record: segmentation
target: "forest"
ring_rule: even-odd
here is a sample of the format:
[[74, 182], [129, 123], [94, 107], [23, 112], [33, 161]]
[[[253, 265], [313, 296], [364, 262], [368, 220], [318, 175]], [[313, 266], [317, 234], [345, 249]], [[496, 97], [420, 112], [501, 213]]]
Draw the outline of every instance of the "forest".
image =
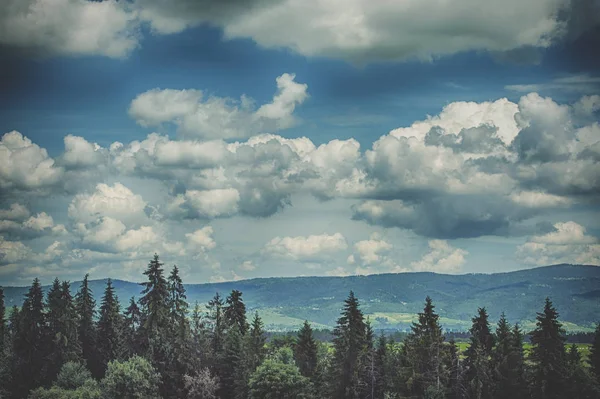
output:
[[[242, 292], [234, 289], [225, 298], [218, 293], [206, 304], [188, 304], [184, 285], [176, 265], [167, 273], [157, 254], [145, 269], [140, 297], [121, 304], [109, 279], [98, 306], [86, 275], [74, 295], [68, 281], [55, 280], [45, 296], [39, 280], [34, 279], [21, 307], [6, 308], [3, 292], [0, 288], [0, 398], [66, 399], [129, 398], [259, 399], [373, 399], [424, 398], [433, 399], [600, 398], [600, 324], [596, 328], [588, 356], [584, 359], [576, 344], [568, 345], [558, 312], [549, 297], [540, 306], [534, 330], [524, 332], [518, 324], [511, 325], [504, 314], [495, 322], [491, 321], [485, 308], [475, 308], [467, 346], [460, 346], [452, 338], [446, 339], [432, 299], [426, 296], [423, 309], [407, 334], [398, 342], [382, 331], [376, 332], [361, 310], [359, 300], [351, 290], [344, 303], [330, 342], [319, 339], [307, 321], [297, 333], [279, 336], [267, 333], [258, 312], [247, 314]], [[523, 347], [527, 338], [531, 347]]]

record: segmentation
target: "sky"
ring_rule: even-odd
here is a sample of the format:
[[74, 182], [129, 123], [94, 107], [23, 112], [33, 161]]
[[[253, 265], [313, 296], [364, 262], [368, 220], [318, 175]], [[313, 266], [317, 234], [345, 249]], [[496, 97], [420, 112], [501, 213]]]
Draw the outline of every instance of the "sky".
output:
[[79, 0], [3, 0], [0, 7], [0, 285], [28, 285], [35, 276], [45, 283], [53, 279], [116, 278], [138, 282], [153, 253], [158, 253], [167, 268], [176, 263], [187, 283], [217, 282], [269, 276], [346, 275], [420, 271], [455, 274], [503, 272], [560, 263], [600, 265], [600, 0], [451, 0], [168, 0], [93, 1]]

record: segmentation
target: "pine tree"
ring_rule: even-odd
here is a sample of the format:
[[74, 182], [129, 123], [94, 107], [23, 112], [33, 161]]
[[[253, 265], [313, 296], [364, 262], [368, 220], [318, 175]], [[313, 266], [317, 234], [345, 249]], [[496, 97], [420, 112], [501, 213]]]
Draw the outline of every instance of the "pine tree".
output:
[[221, 387], [219, 397], [223, 399], [245, 399], [247, 396], [247, 379], [248, 375], [246, 367], [246, 360], [244, 357], [243, 337], [239, 330], [237, 325], [233, 325], [228, 331], [224, 345], [224, 353], [221, 373], [220, 374]]
[[568, 382], [566, 386], [566, 397], [570, 398], [585, 399], [592, 399], [600, 397], [600, 389], [593, 378], [583, 365], [581, 360], [581, 356], [576, 345], [572, 344], [566, 354], [567, 375], [565, 376]]
[[70, 291], [70, 282], [64, 281], [61, 285], [56, 278], [48, 294], [47, 313], [47, 319], [49, 331], [51, 348], [49, 358], [49, 362], [48, 379], [53, 380], [57, 376], [64, 364], [70, 361], [75, 362], [81, 360], [81, 347], [78, 334], [78, 318], [77, 314]]
[[0, 356], [4, 357], [4, 351], [6, 336], [6, 311], [4, 299], [5, 299], [4, 292], [2, 287], [0, 287]]
[[294, 355], [296, 363], [302, 375], [311, 379], [313, 379], [317, 366], [318, 359], [317, 356], [317, 344], [313, 336], [313, 332], [310, 324], [305, 320], [302, 327], [298, 333], [296, 345], [294, 347]]
[[174, 265], [172, 271], [168, 278], [169, 297], [170, 307], [170, 316], [172, 324], [180, 331], [187, 329], [187, 320], [188, 304], [186, 300], [186, 291], [181, 278], [179, 275], [179, 269]]
[[477, 316], [472, 319], [470, 345], [466, 351], [465, 366], [466, 364], [465, 383], [470, 398], [476, 399], [491, 398], [492, 384], [492, 374], [490, 362], [490, 357], [494, 343], [494, 339], [490, 329], [487, 312], [484, 308], [479, 308]]
[[124, 313], [124, 337], [126, 344], [128, 354], [131, 356], [139, 353], [137, 338], [137, 333], [140, 327], [141, 321], [141, 312], [135, 300], [135, 297], [131, 296], [129, 304]]
[[99, 362], [96, 344], [96, 337], [97, 333], [94, 320], [96, 312], [96, 303], [94, 299], [92, 290], [89, 286], [89, 275], [86, 274], [75, 297], [75, 308], [79, 319], [78, 334], [82, 351], [82, 357], [93, 376], [97, 378], [101, 376], [101, 368]]
[[48, 338], [44, 308], [42, 288], [38, 279], [36, 278], [25, 297], [21, 312], [18, 317], [18, 326], [15, 330], [13, 343], [14, 363], [12, 380], [13, 386], [11, 390], [14, 398], [26, 397], [30, 388], [39, 386], [48, 382], [46, 378], [45, 362], [47, 358]]
[[196, 302], [191, 314], [191, 332], [193, 344], [191, 351], [191, 355], [193, 359], [196, 359], [197, 365], [193, 368], [196, 372], [201, 366], [205, 367], [208, 365], [213, 364], [213, 356], [209, 333], [202, 315], [200, 304]]
[[213, 353], [217, 358], [223, 352], [225, 325], [223, 310], [224, 303], [218, 291], [213, 298], [213, 299], [208, 302], [207, 309], [209, 313], [209, 319], [211, 330], [211, 345]]
[[224, 317], [229, 328], [236, 326], [241, 334], [245, 335], [248, 329], [248, 324], [246, 318], [246, 308], [242, 298], [242, 292], [237, 290], [233, 290], [226, 299], [226, 305], [224, 308]]
[[522, 345], [522, 335], [517, 324], [512, 330], [506, 318], [503, 312], [497, 324], [496, 335], [497, 342], [492, 354], [492, 373], [494, 390], [493, 397], [499, 399], [510, 399], [524, 396], [526, 389], [526, 384], [523, 376], [524, 372], [524, 355]]
[[387, 371], [388, 357], [388, 343], [385, 336], [382, 332], [378, 340], [378, 342], [374, 360], [375, 372], [375, 380], [373, 398], [376, 399], [383, 399], [388, 389], [388, 375]]
[[589, 362], [591, 369], [594, 374], [599, 385], [600, 383], [600, 323], [598, 323], [595, 330], [594, 339], [590, 351], [589, 358]]
[[111, 279], [108, 279], [102, 300], [100, 310], [100, 314], [98, 322], [98, 332], [97, 341], [99, 353], [99, 357], [103, 375], [109, 362], [113, 360], [121, 360], [124, 350], [123, 346], [122, 327], [122, 317], [120, 314], [120, 306], [117, 298], [114, 292]]
[[564, 398], [566, 393], [565, 388], [566, 384], [565, 377], [567, 373], [565, 360], [566, 356], [564, 344], [565, 342], [565, 334], [561, 324], [558, 320], [558, 313], [553, 306], [549, 298], [546, 298], [545, 304], [543, 312], [537, 314], [536, 328], [531, 334], [531, 339], [532, 347], [530, 357], [533, 364], [533, 393], [535, 399], [543, 399]]
[[448, 378], [447, 399], [460, 399], [465, 397], [464, 377], [462, 363], [460, 359], [459, 349], [453, 338], [448, 343], [447, 348], [448, 352], [447, 361]]
[[147, 282], [141, 283], [144, 287], [142, 292], [142, 296], [139, 301], [142, 308], [143, 320], [142, 325], [149, 335], [164, 329], [168, 325], [169, 305], [169, 299], [168, 284], [164, 277], [163, 264], [159, 261], [159, 257], [156, 253], [144, 273], [148, 278]]
[[139, 334], [142, 353], [151, 361], [152, 365], [163, 377], [160, 389], [162, 396], [167, 397], [174, 394], [176, 376], [174, 371], [176, 358], [173, 341], [171, 337], [174, 331], [173, 327], [170, 322], [170, 302], [169, 285], [164, 276], [163, 264], [159, 261], [159, 257], [156, 253], [144, 273], [148, 279], [143, 285], [142, 296], [139, 301], [142, 313], [142, 326], [139, 330]]
[[423, 312], [418, 314], [418, 321], [412, 325], [410, 333], [405, 340], [404, 346], [406, 350], [405, 357], [410, 369], [411, 374], [408, 378], [409, 383], [407, 387], [413, 395], [424, 397], [427, 392], [443, 392], [445, 383], [444, 378], [442, 358], [443, 358], [443, 343], [444, 339], [441, 327], [439, 324], [439, 316], [435, 313], [431, 298], [427, 296]]
[[334, 356], [332, 360], [332, 364], [333, 374], [332, 378], [333, 384], [333, 397], [336, 399], [349, 399], [358, 398], [360, 393], [361, 382], [359, 378], [361, 361], [361, 356], [364, 352], [367, 344], [366, 339], [366, 327], [362, 312], [359, 307], [359, 301], [351, 290], [349, 296], [345, 301], [342, 313], [333, 332], [333, 337]]
[[247, 343], [248, 353], [247, 358], [248, 368], [248, 372], [252, 373], [264, 361], [265, 355], [265, 348], [266, 338], [262, 320], [259, 316], [258, 312], [256, 312], [252, 321], [249, 332], [247, 336], [248, 345]]

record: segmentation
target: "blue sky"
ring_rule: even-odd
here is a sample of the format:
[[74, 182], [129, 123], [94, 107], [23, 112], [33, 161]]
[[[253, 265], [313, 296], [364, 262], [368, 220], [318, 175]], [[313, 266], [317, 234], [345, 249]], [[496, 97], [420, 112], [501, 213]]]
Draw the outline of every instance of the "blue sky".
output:
[[593, 49], [600, 45], [599, 2], [592, 0], [572, 3], [550, 0], [505, 5], [481, 4], [484, 15], [475, 10], [470, 0], [457, 0], [450, 10], [438, 3], [406, 1], [395, 3], [325, 1], [263, 0], [230, 3], [147, 0], [129, 2], [70, 0], [11, 0], [0, 6], [0, 46], [2, 90], [0, 94], [0, 237], [0, 283], [27, 284], [33, 277], [78, 279], [88, 271], [92, 276], [136, 280], [155, 250], [167, 264], [177, 263], [189, 281], [199, 282], [270, 276], [363, 274], [414, 271], [450, 273], [496, 272], [557, 263], [600, 264], [599, 178], [600, 174], [600, 59]]

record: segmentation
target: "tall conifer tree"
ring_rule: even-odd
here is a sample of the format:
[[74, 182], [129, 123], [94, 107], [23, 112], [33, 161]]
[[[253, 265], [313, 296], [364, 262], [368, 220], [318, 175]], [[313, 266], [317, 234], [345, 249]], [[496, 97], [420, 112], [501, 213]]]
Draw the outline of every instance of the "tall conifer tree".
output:
[[409, 383], [407, 387], [409, 393], [417, 396], [424, 397], [426, 392], [439, 394], [444, 391], [445, 385], [443, 367], [443, 355], [444, 351], [443, 344], [444, 338], [441, 327], [439, 324], [439, 317], [434, 310], [435, 308], [430, 297], [426, 297], [425, 306], [423, 312], [419, 313], [417, 322], [413, 323], [411, 328], [411, 332], [404, 341], [405, 355], [411, 374], [408, 378]]
[[466, 352], [466, 356], [465, 363], [466, 367], [465, 378], [465, 384], [469, 393], [469, 397], [475, 399], [482, 399], [491, 397], [493, 388], [492, 385], [492, 372], [490, 363], [490, 359], [494, 342], [494, 338], [490, 330], [487, 313], [485, 308], [479, 308], [477, 316], [472, 319], [472, 326], [470, 330], [471, 335], [470, 344]]
[[532, 346], [530, 358], [533, 364], [533, 394], [535, 399], [555, 399], [564, 398], [566, 394], [566, 384], [565, 377], [567, 373], [565, 360], [566, 356], [564, 344], [566, 340], [564, 330], [561, 323], [558, 320], [558, 313], [549, 298], [546, 298], [544, 308], [542, 312], [537, 314], [536, 328], [531, 334], [531, 342]]
[[93, 293], [89, 285], [89, 275], [86, 274], [75, 297], [75, 307], [78, 317], [79, 324], [78, 327], [78, 334], [81, 345], [82, 352], [82, 356], [93, 376], [97, 378], [101, 376], [101, 368], [99, 362], [98, 353], [96, 344], [97, 332], [95, 323], [96, 307], [96, 301], [94, 300]]
[[124, 354], [122, 330], [122, 317], [120, 313], [120, 306], [117, 298], [114, 292], [111, 279], [108, 279], [102, 300], [100, 310], [100, 314], [98, 322], [98, 331], [97, 342], [99, 353], [99, 358], [102, 370], [103, 375], [106, 367], [111, 360], [120, 360]]
[[226, 304], [224, 308], [224, 316], [228, 327], [236, 326], [241, 334], [245, 335], [248, 329], [248, 325], [246, 317], [246, 308], [242, 298], [242, 292], [236, 290], [232, 290], [230, 294], [226, 299]]
[[313, 378], [317, 367], [318, 357], [317, 359], [318, 352], [317, 344], [314, 338], [312, 329], [310, 324], [305, 320], [302, 327], [298, 333], [296, 345], [294, 347], [294, 354], [296, 363], [302, 375], [311, 379]]
[[364, 353], [367, 345], [366, 338], [366, 327], [362, 311], [360, 309], [358, 300], [355, 296], [352, 290], [347, 298], [344, 302], [344, 307], [341, 315], [333, 332], [333, 337], [334, 356], [332, 360], [333, 374], [332, 378], [333, 386], [333, 397], [336, 399], [351, 399], [358, 398], [361, 392], [360, 370], [361, 362], [361, 357]]

